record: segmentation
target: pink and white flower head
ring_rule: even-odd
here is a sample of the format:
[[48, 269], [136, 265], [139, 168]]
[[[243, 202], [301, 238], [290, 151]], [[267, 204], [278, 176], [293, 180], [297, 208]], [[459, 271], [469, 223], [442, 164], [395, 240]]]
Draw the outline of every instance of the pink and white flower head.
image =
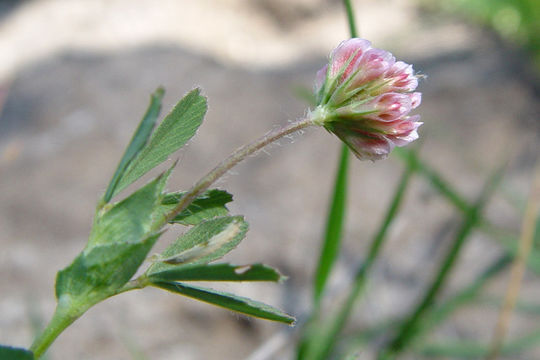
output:
[[352, 38], [341, 43], [330, 55], [329, 63], [317, 72], [315, 88], [317, 107], [310, 114], [312, 120], [315, 124], [323, 126], [343, 140], [360, 160], [376, 160], [386, 158], [394, 146], [404, 146], [418, 138], [417, 128], [423, 124], [419, 121], [420, 115], [409, 115], [410, 111], [421, 104], [421, 94], [414, 91], [418, 84], [418, 78], [414, 73], [411, 65], [396, 60], [392, 54], [384, 50], [373, 48], [368, 40], [357, 38]]

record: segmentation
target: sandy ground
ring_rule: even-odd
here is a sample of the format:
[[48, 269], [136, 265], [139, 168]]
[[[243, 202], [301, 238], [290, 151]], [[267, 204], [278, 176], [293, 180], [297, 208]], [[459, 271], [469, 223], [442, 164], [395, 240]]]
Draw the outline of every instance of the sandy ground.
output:
[[[305, 114], [306, 104], [294, 95], [295, 86], [310, 87], [315, 71], [323, 65], [328, 51], [347, 36], [347, 28], [339, 1], [303, 0], [292, 4], [284, 0], [242, 0], [160, 1], [160, 7], [150, 0], [126, 1], [40, 0], [5, 8], [0, 21], [0, 94], [7, 94], [0, 118], [0, 343], [28, 346], [32, 337], [32, 318], [48, 319], [54, 308], [53, 286], [55, 273], [69, 263], [85, 244], [94, 207], [147, 103], [149, 93], [162, 84], [167, 90], [164, 112], [194, 86], [201, 86], [211, 108], [196, 138], [177, 155], [181, 162], [168, 188], [184, 189], [233, 149], [272, 128]], [[524, 54], [512, 52], [487, 33], [449, 17], [420, 12], [408, 0], [364, 1], [356, 8], [362, 35], [415, 65], [416, 70], [429, 76], [420, 86], [424, 96], [420, 112], [424, 120], [421, 155], [470, 200], [475, 199], [488, 175], [505, 160], [510, 160], [503, 185], [487, 211], [489, 218], [499, 225], [517, 232], [521, 215], [510, 203], [526, 198], [532, 169], [538, 155], [539, 115], [538, 89], [524, 69]], [[277, 267], [290, 278], [284, 285], [248, 284], [218, 287], [270, 303], [302, 318], [308, 309], [311, 283], [339, 146], [338, 140], [321, 130], [310, 130], [286, 140], [242, 164], [217, 185], [235, 194], [232, 213], [245, 214], [252, 227], [247, 239], [226, 259], [235, 263], [263, 262]], [[245, 359], [270, 337], [286, 345], [270, 359], [290, 359], [294, 328], [242, 317], [214, 307], [151, 289], [116, 297], [92, 309], [59, 338], [51, 349], [51, 359], [133, 359], [130, 348], [152, 359]], [[353, 330], [405, 312], [417, 299], [460, 224], [460, 216], [422, 178], [415, 178], [369, 285], [369, 291], [350, 323]], [[350, 205], [344, 248], [330, 290], [333, 300], [343, 293], [353, 271], [362, 258], [403, 169], [399, 159], [373, 163], [352, 162]], [[432, 339], [489, 339], [496, 317], [496, 308], [475, 308], [459, 312]], [[446, 289], [447, 295], [468, 282], [502, 251], [494, 241], [476, 232], [460, 259], [460, 265]], [[537, 277], [527, 276], [523, 295], [534, 302], [540, 295]], [[534, 321], [520, 316], [512, 325], [511, 336], [532, 328]], [[495, 295], [504, 291], [505, 275], [489, 289]], [[528, 360], [540, 355], [531, 353], [522, 358]], [[371, 359], [367, 349], [362, 358]]]

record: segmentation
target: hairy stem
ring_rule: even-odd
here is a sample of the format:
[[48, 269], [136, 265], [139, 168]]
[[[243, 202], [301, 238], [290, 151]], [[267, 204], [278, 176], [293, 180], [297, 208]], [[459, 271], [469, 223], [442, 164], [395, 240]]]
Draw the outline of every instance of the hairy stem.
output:
[[285, 127], [274, 130], [266, 134], [260, 138], [235, 150], [231, 155], [222, 161], [202, 178], [186, 193], [182, 197], [175, 208], [166, 215], [165, 219], [165, 223], [173, 219], [177, 215], [188, 207], [194, 200], [211, 186], [214, 182], [247, 157], [257, 152], [267, 145], [285, 136], [312, 125], [313, 125], [312, 119], [306, 118], [292, 123]]

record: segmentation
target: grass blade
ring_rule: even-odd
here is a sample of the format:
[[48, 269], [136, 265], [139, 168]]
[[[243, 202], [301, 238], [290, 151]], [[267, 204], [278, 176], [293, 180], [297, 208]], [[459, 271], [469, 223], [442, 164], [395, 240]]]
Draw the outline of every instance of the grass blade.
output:
[[315, 278], [314, 292], [315, 308], [317, 308], [329, 276], [338, 254], [344, 226], [345, 218], [347, 191], [347, 177], [348, 169], [349, 151], [344, 144], [341, 151], [340, 160], [335, 182], [333, 196], [328, 216], [325, 237], [321, 251]]
[[458, 194], [446, 180], [427, 164], [423, 162], [413, 150], [402, 148], [396, 148], [393, 152], [401, 159], [404, 161], [414, 161], [418, 172], [420, 174], [429, 180], [434, 188], [442, 195], [450, 201], [456, 207], [463, 212], [468, 212], [471, 206], [469, 205], [468, 201]]
[[368, 255], [364, 262], [359, 268], [355, 276], [354, 282], [344, 303], [334, 316], [329, 317], [328, 324], [319, 325], [321, 324], [314, 325], [319, 328], [318, 335], [311, 340], [313, 348], [307, 358], [312, 359], [327, 359], [335, 345], [343, 328], [346, 324], [349, 317], [364, 288], [368, 273], [376, 260], [384, 242], [389, 228], [396, 216], [402, 202], [412, 174], [414, 171], [414, 164], [409, 162], [401, 178], [387, 212], [371, 244]]
[[454, 265], [457, 258], [470, 234], [480, 219], [480, 215], [487, 202], [493, 193], [502, 176], [504, 167], [500, 167], [490, 178], [484, 187], [482, 192], [474, 207], [467, 212], [463, 223], [433, 282], [427, 290], [422, 300], [408, 317], [399, 330], [396, 336], [390, 343], [387, 349], [383, 350], [378, 358], [383, 359], [391, 358], [400, 353], [406, 348], [412, 339], [416, 336], [419, 322], [427, 311], [431, 309], [434, 304], [435, 299], [439, 292], [442, 288]]
[[[440, 344], [431, 344], [420, 347], [419, 351], [423, 356], [435, 357], [467, 359], [477, 359], [483, 357], [488, 351], [488, 347], [484, 344], [468, 341], [466, 342], [459, 342]], [[500, 354], [504, 356], [509, 356], [516, 355], [540, 344], [540, 330], [536, 330], [502, 345]]]

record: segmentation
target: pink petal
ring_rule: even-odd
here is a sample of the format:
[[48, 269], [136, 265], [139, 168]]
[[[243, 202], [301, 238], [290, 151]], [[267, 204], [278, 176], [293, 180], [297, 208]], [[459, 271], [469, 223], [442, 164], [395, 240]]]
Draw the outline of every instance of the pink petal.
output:
[[410, 94], [411, 100], [411, 108], [414, 109], [420, 105], [421, 103], [422, 98], [422, 94], [419, 92], [415, 92]]
[[323, 86], [326, 80], [326, 76], [328, 67], [328, 65], [326, 65], [318, 71], [316, 75], [315, 88], [315, 94], [319, 93], [319, 92]]
[[363, 160], [371, 160], [373, 161], [387, 158], [389, 153], [392, 151], [394, 144], [390, 141], [382, 136], [347, 130], [343, 129], [343, 130], [336, 129], [334, 132], [341, 140], [345, 142], [358, 159]]
[[368, 40], [357, 38], [352, 38], [344, 41], [332, 52], [330, 57], [331, 69], [330, 76], [335, 76], [339, 73], [343, 66], [350, 62], [344, 72], [344, 79], [353, 71], [356, 60], [362, 56], [362, 54], [370, 48], [371, 44]]

